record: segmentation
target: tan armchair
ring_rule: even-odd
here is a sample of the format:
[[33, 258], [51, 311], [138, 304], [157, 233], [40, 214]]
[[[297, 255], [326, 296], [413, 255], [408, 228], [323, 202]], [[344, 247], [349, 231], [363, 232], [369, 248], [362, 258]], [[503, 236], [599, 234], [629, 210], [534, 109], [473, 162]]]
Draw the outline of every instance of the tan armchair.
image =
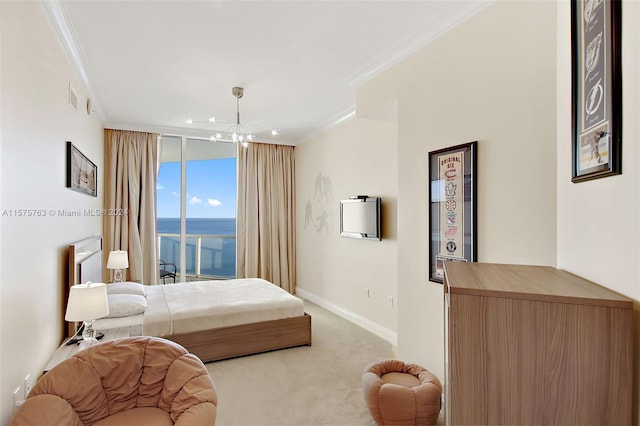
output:
[[102, 343], [79, 352], [50, 370], [36, 384], [12, 421], [12, 425], [91, 425], [100, 426], [123, 425], [214, 425], [217, 411], [217, 395], [214, 384], [201, 360], [176, 343], [156, 337], [132, 337]]

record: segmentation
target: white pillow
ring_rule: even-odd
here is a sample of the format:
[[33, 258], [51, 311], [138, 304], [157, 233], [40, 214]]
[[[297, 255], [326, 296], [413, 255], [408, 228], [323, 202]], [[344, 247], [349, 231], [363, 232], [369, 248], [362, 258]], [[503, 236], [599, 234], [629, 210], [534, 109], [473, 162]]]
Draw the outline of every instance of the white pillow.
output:
[[116, 282], [112, 283], [106, 284], [107, 294], [133, 294], [137, 295], [146, 296], [146, 290], [144, 285], [134, 282]]
[[109, 309], [109, 315], [105, 318], [114, 318], [135, 315], [142, 313], [146, 310], [147, 304], [146, 298], [144, 296], [131, 294], [112, 294], [108, 295]]

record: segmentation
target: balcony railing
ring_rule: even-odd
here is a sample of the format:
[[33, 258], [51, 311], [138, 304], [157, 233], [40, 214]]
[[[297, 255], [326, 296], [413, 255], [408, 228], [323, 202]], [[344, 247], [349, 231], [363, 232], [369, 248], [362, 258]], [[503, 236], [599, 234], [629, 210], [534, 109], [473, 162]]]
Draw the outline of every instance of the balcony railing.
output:
[[[236, 237], [232, 235], [186, 234], [185, 275], [190, 279], [224, 279], [235, 278], [236, 252]], [[180, 234], [157, 233], [159, 259], [176, 265], [180, 275]]]

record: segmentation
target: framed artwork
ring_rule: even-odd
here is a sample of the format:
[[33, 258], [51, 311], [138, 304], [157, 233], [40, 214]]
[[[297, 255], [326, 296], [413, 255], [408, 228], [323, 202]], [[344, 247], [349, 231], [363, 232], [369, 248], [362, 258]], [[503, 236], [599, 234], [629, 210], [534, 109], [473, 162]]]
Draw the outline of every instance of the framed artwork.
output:
[[66, 187], [81, 192], [97, 197], [97, 166], [92, 162], [79, 150], [70, 141], [66, 141], [66, 158], [67, 164], [66, 183]]
[[614, 175], [621, 173], [622, 145], [621, 141], [622, 123], [622, 86], [620, 57], [621, 45], [621, 0], [571, 0], [572, 100], [572, 181], [577, 182]]
[[435, 282], [442, 283], [444, 276], [444, 261], [454, 261], [473, 262], [477, 260], [477, 244], [476, 237], [477, 217], [476, 189], [477, 173], [477, 141], [429, 152], [428, 164], [429, 176], [429, 234], [430, 238], [429, 249], [429, 280]]

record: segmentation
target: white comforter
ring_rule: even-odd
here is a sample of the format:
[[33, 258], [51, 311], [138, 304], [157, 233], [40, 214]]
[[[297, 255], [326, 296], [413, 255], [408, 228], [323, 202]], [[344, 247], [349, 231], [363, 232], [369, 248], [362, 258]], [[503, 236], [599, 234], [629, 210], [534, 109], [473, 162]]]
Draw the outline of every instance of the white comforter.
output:
[[[147, 287], [147, 307], [145, 313], [128, 320], [139, 323], [142, 319], [142, 335], [165, 336], [208, 329], [305, 315], [303, 301], [277, 286], [263, 279], [249, 278], [242, 279], [180, 283]], [[95, 324], [98, 329], [111, 328], [104, 325]]]

